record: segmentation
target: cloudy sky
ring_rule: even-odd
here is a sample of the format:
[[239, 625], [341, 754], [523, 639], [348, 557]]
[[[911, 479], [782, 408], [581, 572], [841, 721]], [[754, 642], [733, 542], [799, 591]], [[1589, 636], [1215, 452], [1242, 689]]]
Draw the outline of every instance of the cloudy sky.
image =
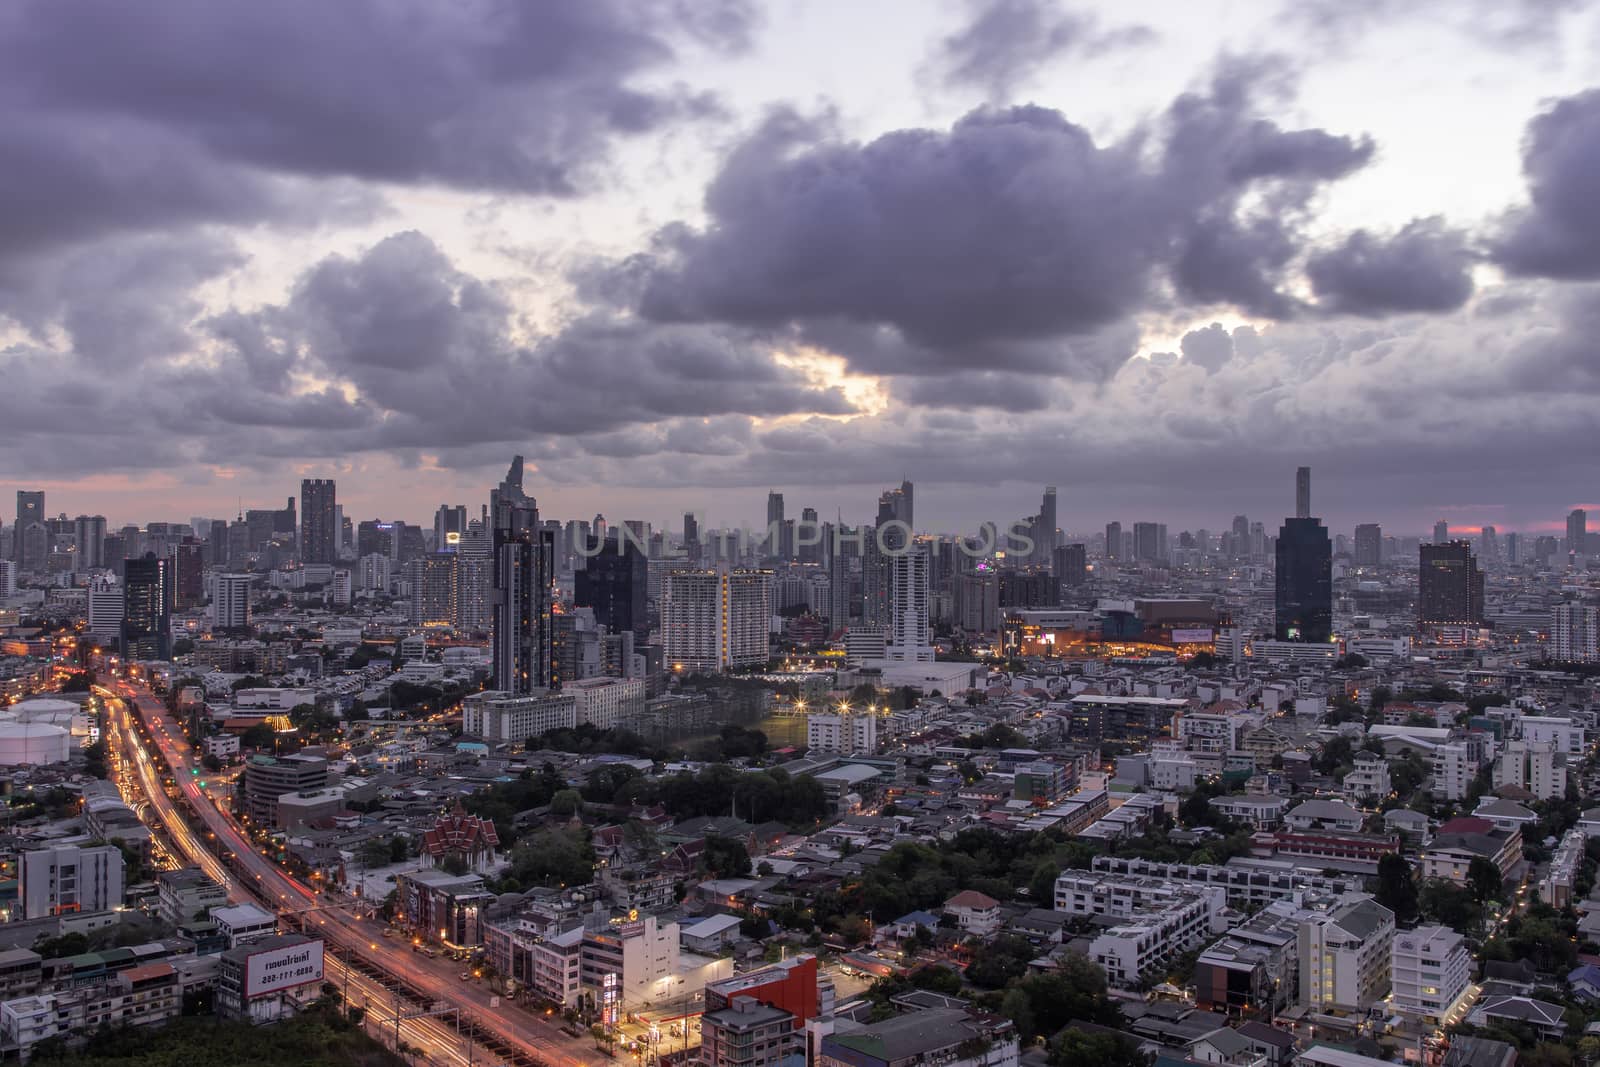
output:
[[477, 504], [518, 451], [546, 515], [762, 520], [766, 489], [852, 522], [872, 515], [877, 489], [907, 476], [918, 484], [918, 526], [953, 530], [1032, 511], [1043, 483], [1059, 486], [1061, 525], [1081, 532], [1113, 518], [1221, 528], [1239, 511], [1273, 521], [1291, 505], [1293, 467], [1313, 466], [1317, 508], [1338, 530], [1362, 520], [1418, 532], [1434, 521], [1535, 530], [1600, 497], [1600, 4], [1576, 0], [1079, 0], [540, 0], [289, 0], [279, 3], [23, 0], [0, 8], [0, 484], [47, 489], [49, 511], [100, 511], [116, 523], [215, 515], [283, 500], [304, 476], [335, 476], [348, 515], [426, 520], [439, 502]]

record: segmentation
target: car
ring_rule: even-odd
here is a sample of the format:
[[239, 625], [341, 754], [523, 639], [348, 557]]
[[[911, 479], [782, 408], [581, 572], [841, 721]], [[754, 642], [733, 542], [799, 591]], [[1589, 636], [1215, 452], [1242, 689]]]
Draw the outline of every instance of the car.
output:
[[461, 981], [469, 981], [472, 979], [472, 975], [470, 971], [464, 971], [460, 973], [459, 977]]

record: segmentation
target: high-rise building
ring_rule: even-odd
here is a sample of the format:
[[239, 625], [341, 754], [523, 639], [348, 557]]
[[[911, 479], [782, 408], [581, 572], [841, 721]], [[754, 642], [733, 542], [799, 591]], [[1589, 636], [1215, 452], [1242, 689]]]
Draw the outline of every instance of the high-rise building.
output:
[[371, 553], [360, 558], [357, 565], [357, 587], [366, 591], [388, 592], [391, 575], [391, 561], [386, 553]]
[[1567, 601], [1555, 605], [1552, 611], [1550, 638], [1550, 654], [1552, 659], [1561, 662], [1594, 662], [1600, 659], [1600, 616], [1595, 606], [1578, 601]]
[[1469, 542], [1465, 540], [1419, 546], [1419, 583], [1417, 605], [1417, 619], [1419, 624], [1479, 625], [1483, 620], [1484, 575], [1478, 567]]
[[1391, 948], [1395, 932], [1394, 913], [1367, 896], [1348, 901], [1331, 912], [1308, 913], [1300, 920], [1298, 934], [1300, 1002], [1317, 1010], [1328, 1007], [1365, 1011], [1389, 993], [1391, 984]]
[[16, 522], [13, 533], [13, 558], [26, 569], [30, 569], [27, 561], [23, 556], [23, 532], [34, 523], [42, 523], [45, 519], [45, 493], [41, 491], [31, 491], [19, 490], [16, 495]]
[[1382, 533], [1380, 524], [1362, 524], [1355, 527], [1354, 548], [1354, 559], [1357, 567], [1377, 567], [1381, 564], [1382, 552]]
[[432, 627], [454, 626], [456, 616], [454, 599], [456, 554], [442, 550], [410, 561], [404, 566], [410, 589], [409, 621], [415, 626]]
[[124, 616], [122, 630], [123, 654], [129, 660], [169, 661], [171, 652], [171, 623], [172, 588], [171, 561], [148, 552], [143, 558], [126, 562], [124, 585]]
[[1332, 546], [1328, 533], [1318, 518], [1296, 518], [1285, 519], [1278, 537], [1276, 547], [1275, 600], [1275, 635], [1277, 639], [1324, 644], [1332, 639]]
[[494, 553], [492, 613], [494, 690], [519, 695], [560, 686], [555, 655], [551, 589], [554, 578], [554, 534], [540, 528], [536, 502], [523, 489], [523, 458], [515, 456], [505, 479], [491, 493]]
[[1233, 544], [1232, 557], [1237, 560], [1242, 560], [1250, 558], [1252, 549], [1251, 534], [1252, 525], [1246, 515], [1236, 515], [1232, 522], [1231, 532]]
[[301, 489], [300, 556], [302, 563], [332, 563], [337, 561], [338, 555], [339, 532], [337, 520], [335, 482], [331, 479], [303, 479]]
[[249, 629], [251, 622], [251, 575], [240, 573], [217, 573], [212, 576], [213, 594], [211, 609], [213, 629], [226, 632], [242, 632]]
[[684, 554], [688, 561], [693, 564], [700, 564], [702, 557], [702, 549], [698, 521], [694, 513], [686, 512], [683, 517], [682, 535]]
[[1296, 505], [1295, 518], [1311, 518], [1311, 470], [1308, 466], [1297, 467], [1296, 478]]
[[1087, 557], [1086, 546], [1081, 543], [1058, 545], [1052, 554], [1052, 577], [1058, 588], [1061, 586], [1074, 587], [1083, 585], [1087, 578]]
[[1121, 558], [1122, 546], [1122, 527], [1120, 522], [1112, 521], [1105, 526], [1105, 557], [1110, 560], [1117, 560]]
[[457, 552], [452, 573], [452, 599], [455, 628], [467, 633], [487, 633], [492, 627], [491, 593], [493, 563], [488, 556], [480, 556]]
[[928, 577], [928, 555], [917, 545], [890, 557], [886, 561], [889, 577], [890, 623], [886, 659], [910, 662], [930, 662], [934, 659], [929, 616]]
[[1566, 540], [1566, 547], [1569, 554], [1576, 556], [1582, 556], [1587, 554], [1587, 522], [1586, 510], [1582, 508], [1575, 508], [1568, 514], [1566, 526], [1567, 533]]
[[815, 508], [807, 507], [802, 509], [801, 519], [796, 529], [795, 542], [796, 556], [802, 563], [819, 564], [823, 561], [823, 544], [818, 513]]
[[105, 561], [106, 520], [104, 516], [81, 515], [73, 520], [76, 551], [76, 569], [81, 572], [104, 568]]
[[204, 594], [205, 545], [192, 536], [185, 536], [179, 542], [168, 546], [172, 564], [173, 608], [179, 611], [191, 610], [201, 604]]
[[440, 505], [436, 511], [434, 521], [434, 550], [440, 552], [453, 552], [457, 550], [460, 542], [467, 532], [467, 514], [465, 505]]
[[883, 526], [891, 522], [904, 523], [907, 530], [914, 533], [914, 494], [913, 483], [904, 480], [898, 488], [886, 490], [880, 494], [877, 521], [877, 525]]
[[117, 845], [104, 844], [90, 846], [62, 845], [23, 851], [18, 856], [18, 902], [22, 918], [31, 919], [81, 913], [106, 912], [124, 905], [124, 857]]
[[1055, 486], [1047, 486], [1043, 493], [1040, 510], [1036, 527], [1034, 557], [1036, 561], [1047, 564], [1052, 563], [1056, 546], [1058, 542], [1057, 490]]
[[673, 670], [719, 671], [763, 664], [769, 657], [771, 570], [681, 570], [664, 574], [661, 625], [665, 663]]
[[1134, 545], [1134, 557], [1136, 561], [1157, 562], [1163, 560], [1166, 555], [1164, 541], [1160, 524], [1149, 522], [1136, 522], [1133, 527]]
[[649, 562], [632, 539], [623, 537], [609, 537], [602, 543], [590, 542], [585, 569], [574, 573], [574, 605], [593, 609], [595, 622], [611, 633], [631, 632], [637, 646], [645, 645], [649, 636], [647, 593]]
[[784, 498], [781, 493], [769, 490], [767, 501], [767, 518], [764, 536], [764, 556], [775, 559], [782, 559], [785, 524], [785, 507]]
[[1503, 552], [1503, 558], [1507, 564], [1515, 565], [1524, 562], [1522, 558], [1522, 540], [1521, 535], [1515, 532], [1507, 532], [1502, 538]]
[[1433, 544], [1443, 544], [1449, 541], [1450, 537], [1449, 530], [1449, 525], [1447, 520], [1441, 519], [1435, 522], [1433, 533]]
[[120, 638], [125, 607], [123, 590], [115, 578], [108, 576], [98, 576], [92, 580], [88, 590], [88, 631], [93, 637], [106, 642], [115, 642]]

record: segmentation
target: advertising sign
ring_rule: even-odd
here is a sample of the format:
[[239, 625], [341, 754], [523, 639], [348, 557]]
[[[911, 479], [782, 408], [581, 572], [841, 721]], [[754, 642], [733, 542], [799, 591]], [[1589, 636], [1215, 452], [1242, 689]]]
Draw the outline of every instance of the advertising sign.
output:
[[1174, 644], [1208, 644], [1213, 642], [1214, 631], [1209, 628], [1192, 628], [1190, 629], [1173, 629], [1172, 634], [1172, 640]]
[[244, 994], [247, 999], [322, 980], [324, 972], [324, 942], [318, 940], [267, 949], [251, 954], [246, 961]]

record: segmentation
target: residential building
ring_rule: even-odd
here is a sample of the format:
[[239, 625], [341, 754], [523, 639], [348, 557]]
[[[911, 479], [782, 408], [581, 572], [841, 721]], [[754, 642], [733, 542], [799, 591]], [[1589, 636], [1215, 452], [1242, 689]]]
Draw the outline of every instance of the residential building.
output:
[[211, 918], [229, 947], [233, 949], [272, 937], [277, 933], [277, 916], [249, 902], [236, 905], [212, 908]]
[[1444, 543], [1420, 546], [1417, 620], [1420, 625], [1480, 625], [1483, 621], [1484, 597], [1484, 578], [1468, 541], [1459, 540]]
[[661, 626], [664, 661], [671, 670], [721, 671], [764, 664], [769, 657], [771, 571], [761, 570], [681, 570], [664, 575]]
[[1424, 878], [1442, 878], [1463, 886], [1467, 885], [1472, 861], [1479, 858], [1493, 862], [1503, 877], [1509, 877], [1512, 869], [1522, 858], [1522, 838], [1519, 830], [1498, 830], [1488, 818], [1461, 817], [1443, 824], [1422, 855], [1421, 872]]
[[160, 872], [158, 879], [158, 915], [165, 921], [175, 926], [187, 924], [214, 908], [227, 906], [227, 890], [208, 877], [196, 866]]
[[1438, 745], [1433, 752], [1433, 781], [1432, 792], [1438, 798], [1451, 801], [1465, 800], [1482, 764], [1481, 745], [1465, 741], [1458, 741]]
[[483, 943], [486, 909], [495, 895], [486, 891], [482, 877], [474, 873], [455, 875], [439, 869], [421, 869], [396, 875], [396, 915], [401, 924], [425, 938], [453, 946], [476, 946]]
[[1472, 954], [1462, 935], [1451, 929], [1440, 925], [1426, 925], [1394, 935], [1391, 962], [1393, 1005], [1396, 1010], [1433, 1025], [1443, 1025], [1445, 1020], [1454, 1014], [1466, 999], [1471, 984]]
[[1363, 751], [1357, 753], [1354, 759], [1354, 768], [1343, 780], [1344, 793], [1354, 802], [1377, 802], [1387, 798], [1392, 790], [1392, 784], [1388, 761], [1381, 756]]
[[631, 1011], [643, 1005], [661, 1002], [675, 994], [680, 948], [679, 928], [676, 922], [661, 922], [654, 915], [611, 923], [600, 929], [586, 929], [580, 949], [580, 983], [600, 1004], [609, 989], [615, 991], [620, 1011]]
[[304, 563], [326, 564], [337, 562], [340, 537], [336, 515], [336, 499], [335, 482], [331, 479], [302, 479], [301, 491], [300, 559]]
[[1002, 921], [999, 902], [984, 894], [973, 890], [964, 890], [945, 902], [944, 913], [954, 918], [963, 936], [985, 938], [998, 932]]
[[1365, 817], [1362, 812], [1341, 802], [1314, 799], [1305, 801], [1287, 812], [1284, 821], [1289, 830], [1301, 833], [1311, 833], [1321, 831], [1351, 834], [1361, 832]]
[[18, 905], [22, 917], [28, 919], [82, 912], [104, 912], [120, 907], [124, 902], [124, 856], [115, 845], [76, 846], [60, 845], [22, 851], [18, 856]]
[[1559, 716], [1539, 716], [1523, 715], [1514, 720], [1516, 736], [1527, 742], [1551, 745], [1556, 753], [1567, 755], [1583, 755], [1587, 750], [1584, 726], [1570, 718]]
[[249, 629], [251, 622], [251, 592], [252, 576], [247, 574], [223, 573], [212, 575], [213, 589], [211, 611], [213, 629], [224, 631], [243, 631]]
[[123, 589], [114, 577], [107, 575], [94, 577], [88, 588], [87, 630], [92, 637], [102, 642], [113, 643], [120, 640], [125, 608]]
[[816, 1059], [817, 1067], [917, 1067], [924, 1064], [945, 1067], [1015, 1067], [1019, 1061], [1019, 1040], [1011, 1020], [955, 1008], [930, 1008], [863, 1025], [841, 1021], [821, 1040]]
[[600, 729], [633, 726], [645, 707], [646, 685], [644, 678], [619, 678], [597, 677], [566, 681], [563, 685], [561, 692], [574, 698], [574, 716], [576, 725], [592, 725]]
[[85, 985], [0, 1002], [0, 1044], [16, 1050], [19, 1060], [26, 1061], [41, 1042], [53, 1039], [63, 1039], [105, 1029], [158, 1026], [180, 1016], [182, 1007], [181, 979], [171, 963], [157, 962], [132, 967], [110, 975], [104, 983]]
[[873, 754], [877, 751], [878, 731], [878, 717], [868, 710], [853, 711], [842, 709], [834, 711], [815, 711], [807, 714], [807, 747], [813, 753]]
[[1062, 872], [1055, 883], [1055, 910], [1115, 922], [1092, 940], [1088, 955], [1106, 971], [1108, 982], [1121, 989], [1133, 985], [1175, 956], [1202, 944], [1208, 937], [1223, 932], [1226, 895], [1222, 887], [1070, 870]]
[[928, 557], [923, 546], [915, 544], [904, 547], [885, 562], [889, 584], [889, 635], [885, 658], [893, 661], [910, 662], [930, 662], [934, 660], [929, 613]]
[[1377, 568], [1382, 562], [1382, 532], [1380, 524], [1362, 524], [1355, 527], [1354, 546], [1354, 561], [1357, 567], [1368, 568]]
[[1508, 741], [1496, 758], [1493, 771], [1493, 783], [1497, 789], [1512, 786], [1525, 789], [1537, 800], [1548, 800], [1565, 797], [1568, 776], [1565, 756], [1556, 752], [1553, 744], [1520, 740]]
[[1558, 662], [1594, 662], [1600, 659], [1600, 608], [1578, 601], [1566, 601], [1553, 606], [1550, 625], [1550, 657]]
[[463, 733], [496, 743], [521, 744], [555, 729], [570, 728], [577, 724], [577, 696], [564, 691], [536, 690], [519, 694], [497, 691], [487, 691], [469, 695], [463, 702]]
[[1391, 982], [1391, 945], [1395, 930], [1394, 913], [1367, 896], [1351, 898], [1333, 911], [1308, 915], [1300, 922], [1298, 938], [1299, 980], [1299, 1003], [1316, 1010], [1332, 1007], [1364, 1011], [1389, 993]]

